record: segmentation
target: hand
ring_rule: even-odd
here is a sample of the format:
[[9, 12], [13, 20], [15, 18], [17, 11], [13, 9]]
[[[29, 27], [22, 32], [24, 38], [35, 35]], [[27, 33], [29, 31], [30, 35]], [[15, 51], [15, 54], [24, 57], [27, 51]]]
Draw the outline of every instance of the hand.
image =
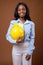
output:
[[25, 58], [26, 58], [27, 62], [31, 57], [31, 55], [27, 54]]
[[23, 38], [19, 37], [16, 42], [19, 43], [23, 42], [22, 41], [22, 39]]

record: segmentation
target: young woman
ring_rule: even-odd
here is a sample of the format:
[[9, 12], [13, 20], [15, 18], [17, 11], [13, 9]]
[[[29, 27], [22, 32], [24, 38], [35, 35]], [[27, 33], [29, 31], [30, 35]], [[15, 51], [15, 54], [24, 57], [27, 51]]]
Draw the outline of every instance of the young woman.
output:
[[[31, 63], [32, 59], [33, 50], [35, 49], [34, 43], [35, 35], [35, 25], [31, 20], [31, 19], [29, 15], [29, 10], [26, 4], [22, 2], [20, 3], [18, 3], [15, 9], [14, 15], [15, 19], [13, 20], [11, 20], [10, 25], [8, 29], [8, 31], [6, 35], [6, 39], [11, 43], [13, 44], [12, 53], [12, 57], [13, 65], [31, 65], [32, 61]], [[10, 35], [10, 31], [14, 23], [15, 24], [16, 23], [20, 23], [23, 24], [24, 30], [25, 32], [25, 36], [23, 41], [21, 37], [19, 37], [18, 40], [13, 40]]]

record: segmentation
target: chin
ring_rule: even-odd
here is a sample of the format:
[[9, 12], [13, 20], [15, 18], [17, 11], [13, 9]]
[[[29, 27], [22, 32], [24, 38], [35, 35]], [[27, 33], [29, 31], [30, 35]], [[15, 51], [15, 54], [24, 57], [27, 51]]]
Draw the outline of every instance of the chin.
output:
[[20, 18], [24, 18], [26, 16], [20, 16]]

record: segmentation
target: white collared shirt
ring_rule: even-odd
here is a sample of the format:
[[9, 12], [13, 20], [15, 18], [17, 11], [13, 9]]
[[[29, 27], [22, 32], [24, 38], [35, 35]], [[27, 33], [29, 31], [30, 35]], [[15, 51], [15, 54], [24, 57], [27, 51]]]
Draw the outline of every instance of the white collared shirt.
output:
[[30, 43], [30, 47], [28, 48], [28, 52], [27, 53], [31, 55], [32, 54], [34, 49], [35, 49], [34, 43], [35, 35], [35, 25], [32, 21], [26, 20], [25, 23], [21, 23], [23, 22], [19, 19], [17, 20], [12, 20], [10, 23], [10, 25], [7, 32], [6, 37], [6, 38], [10, 43], [17, 44], [16, 41], [17, 40], [13, 40], [10, 35], [10, 30], [15, 23], [19, 23], [23, 24], [24, 29], [25, 31], [25, 35], [24, 42], [26, 42], [26, 41]]

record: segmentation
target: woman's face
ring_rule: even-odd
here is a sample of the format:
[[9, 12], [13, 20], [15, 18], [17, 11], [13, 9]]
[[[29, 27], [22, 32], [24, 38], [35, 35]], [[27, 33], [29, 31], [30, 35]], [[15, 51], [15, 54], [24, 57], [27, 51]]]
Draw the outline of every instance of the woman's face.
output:
[[21, 5], [18, 7], [18, 13], [19, 17], [24, 17], [26, 14], [26, 10], [25, 6]]

